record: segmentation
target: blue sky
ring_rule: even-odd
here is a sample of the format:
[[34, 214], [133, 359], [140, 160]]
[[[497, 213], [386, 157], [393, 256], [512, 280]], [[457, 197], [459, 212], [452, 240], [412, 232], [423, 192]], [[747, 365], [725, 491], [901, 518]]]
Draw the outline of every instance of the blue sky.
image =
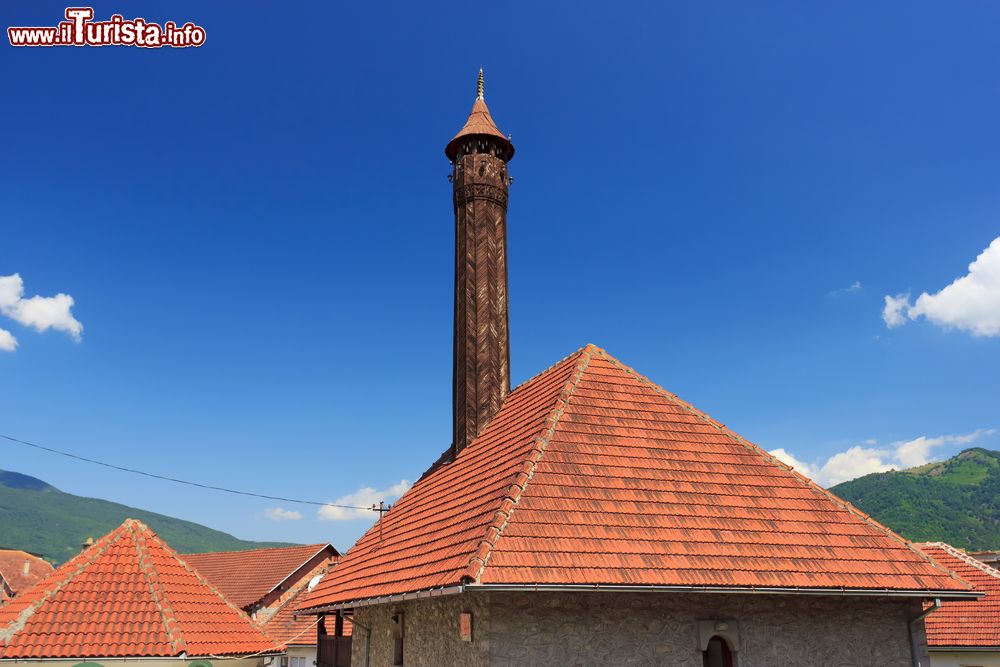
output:
[[[499, 126], [516, 144], [509, 215], [512, 370], [515, 385], [588, 342], [598, 345], [769, 450], [781, 450], [828, 483], [849, 473], [953, 454], [971, 444], [1000, 449], [1000, 330], [1000, 243], [969, 269], [1000, 233], [1000, 102], [998, 8], [987, 3], [946, 6], [936, 3], [682, 3], [609, 6], [589, 3], [369, 7], [362, 3], [284, 3], [279, 13], [251, 3], [115, 3], [96, 4], [95, 13], [204, 25], [207, 41], [201, 49], [0, 48], [4, 93], [0, 163], [0, 276], [20, 275], [0, 307], [0, 325], [18, 344], [0, 354], [0, 433], [154, 472], [276, 495], [318, 500], [391, 496], [403, 480], [414, 480], [449, 443], [453, 227], [445, 144], [461, 126], [473, 101], [477, 68], [486, 69], [486, 99]], [[314, 508], [221, 495], [138, 478], [3, 443], [3, 468], [36, 475], [72, 493], [97, 496], [205, 523], [245, 538], [332, 542], [345, 549], [367, 526], [366, 519], [319, 521]], [[3, 25], [56, 25], [65, 4], [5, 3]], [[56, 302], [23, 300], [63, 293], [75, 300], [70, 312]], [[303, 517], [276, 521], [266, 513], [279, 508]]]

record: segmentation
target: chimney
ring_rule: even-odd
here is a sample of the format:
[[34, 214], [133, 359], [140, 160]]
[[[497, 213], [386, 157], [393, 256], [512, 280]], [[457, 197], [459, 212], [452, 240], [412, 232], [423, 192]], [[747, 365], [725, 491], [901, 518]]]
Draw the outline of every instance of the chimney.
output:
[[87, 537], [81, 545], [81, 551], [85, 550], [93, 546], [95, 542], [93, 537]]
[[26, 577], [29, 575], [30, 569], [30, 560], [26, 559], [23, 564], [23, 566], [22, 575]]
[[448, 144], [445, 152], [452, 165], [453, 198], [456, 230], [453, 385], [453, 432], [452, 459], [473, 440], [500, 408], [510, 389], [507, 276], [506, 218], [509, 182], [508, 164], [514, 153], [513, 144], [497, 128], [485, 103], [483, 73], [480, 69], [476, 97], [466, 124]]

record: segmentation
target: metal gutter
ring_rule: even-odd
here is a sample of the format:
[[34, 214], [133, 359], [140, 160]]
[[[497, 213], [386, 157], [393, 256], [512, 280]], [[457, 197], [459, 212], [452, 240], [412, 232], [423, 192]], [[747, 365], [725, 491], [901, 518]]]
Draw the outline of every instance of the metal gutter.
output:
[[820, 588], [786, 587], [722, 587], [690, 586], [577, 584], [557, 585], [462, 584], [454, 586], [430, 589], [387, 596], [360, 599], [302, 610], [300, 614], [315, 614], [375, 605], [396, 603], [410, 600], [476, 591], [507, 592], [620, 592], [675, 593], [744, 594], [764, 594], [857, 597], [899, 597], [929, 599], [933, 598], [949, 600], [975, 600], [985, 596], [983, 591], [939, 591], [931, 590]]
[[968, 652], [972, 653], [977, 652], [988, 652], [988, 653], [1000, 651], [1000, 646], [996, 645], [992, 646], [963, 646], [928, 646], [929, 652]]
[[911, 656], [913, 667], [923, 667], [920, 657], [919, 643], [917, 637], [917, 624], [923, 621], [923, 619], [941, 607], [941, 599], [935, 598], [933, 604], [927, 609], [909, 621], [908, 625], [911, 650]]
[[466, 591], [478, 590], [500, 592], [648, 592], [735, 594], [776, 594], [785, 595], [887, 597], [932, 598], [954, 600], [975, 600], [984, 596], [985, 592], [975, 591], [942, 591], [911, 589], [860, 589], [838, 588], [771, 587], [674, 586], [652, 585], [609, 585], [593, 584], [543, 585], [469, 584], [464, 587]]
[[[371, 628], [360, 624], [352, 617], [350, 620], [353, 627], [359, 627], [365, 631], [365, 658], [363, 667], [369, 667], [370, 663], [370, 652]], [[338, 615], [344, 620], [343, 612], [337, 611]]]

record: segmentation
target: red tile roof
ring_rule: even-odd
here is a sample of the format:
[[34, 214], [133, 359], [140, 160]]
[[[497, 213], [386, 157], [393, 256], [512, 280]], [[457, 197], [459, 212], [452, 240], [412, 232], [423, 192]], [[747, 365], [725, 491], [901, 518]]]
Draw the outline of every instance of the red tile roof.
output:
[[993, 568], [944, 543], [925, 543], [915, 545], [943, 566], [953, 571], [973, 585], [976, 590], [986, 592], [985, 597], [977, 601], [944, 601], [940, 609], [929, 615], [925, 620], [928, 642], [930, 647], [988, 647], [994, 650], [1000, 649], [1000, 571]]
[[[317, 617], [306, 614], [295, 614], [300, 601], [309, 590], [309, 585], [315, 578], [325, 576], [335, 563], [328, 560], [312, 570], [270, 606], [257, 612], [255, 619], [265, 632], [282, 647], [295, 646], [315, 646], [317, 642]], [[344, 636], [350, 636], [352, 632], [351, 622], [344, 620]], [[334, 631], [333, 619], [328, 621], [327, 633], [332, 635]]]
[[924, 591], [968, 592], [969, 587], [911, 547], [898, 536], [683, 401], [650, 382], [597, 347], [588, 346], [517, 388], [481, 434], [450, 463], [437, 467], [416, 483], [376, 525], [366, 533], [303, 603], [313, 609], [378, 597], [457, 585], [618, 585], [639, 586]]
[[446, 146], [446, 155], [453, 162], [458, 152], [458, 146], [462, 139], [471, 136], [486, 136], [499, 139], [506, 151], [505, 159], [509, 161], [513, 157], [514, 147], [498, 128], [492, 118], [484, 99], [478, 97], [474, 103], [469, 116], [464, 126]]
[[[0, 549], [0, 577], [15, 594], [29, 587], [52, 572], [54, 568], [51, 564], [38, 557], [24, 551]], [[0, 599], [4, 592], [0, 589]], [[27, 563], [27, 572], [24, 571]]]
[[259, 630], [243, 612], [230, 604], [143, 523], [130, 519], [47, 577], [0, 608], [0, 658], [174, 657], [184, 654], [189, 658], [219, 655], [247, 655], [259, 652], [276, 652], [276, 645]]
[[256, 604], [283, 585], [290, 586], [297, 582], [296, 573], [321, 553], [326, 552], [329, 558], [339, 558], [339, 553], [329, 543], [229, 552], [214, 552], [183, 555], [186, 562], [194, 567], [232, 602], [243, 609]]

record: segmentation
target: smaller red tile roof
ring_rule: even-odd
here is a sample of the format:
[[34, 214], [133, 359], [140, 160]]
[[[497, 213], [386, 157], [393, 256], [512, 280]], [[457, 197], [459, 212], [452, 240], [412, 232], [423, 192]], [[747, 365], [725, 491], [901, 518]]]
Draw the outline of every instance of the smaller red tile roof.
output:
[[944, 601], [940, 609], [929, 615], [925, 620], [929, 647], [980, 647], [995, 650], [1000, 648], [1000, 572], [945, 543], [922, 543], [914, 545], [941, 565], [953, 571], [964, 580], [972, 584], [975, 590], [987, 593], [982, 599], [974, 601]]
[[0, 608], [0, 659], [70, 658], [99, 658], [243, 656], [278, 652], [275, 644], [240, 610], [236, 608], [140, 521], [129, 520]]
[[[19, 550], [6, 550], [0, 550], [0, 577], [15, 594], [31, 586], [52, 572], [54, 567], [44, 560], [32, 554]], [[0, 598], [4, 597], [0, 591]]]
[[474, 103], [469, 116], [464, 126], [447, 145], [445, 151], [449, 160], [454, 161], [457, 155], [459, 145], [464, 138], [473, 136], [490, 137], [498, 140], [503, 147], [505, 154], [504, 159], [508, 161], [514, 156], [514, 148], [511, 142], [498, 128], [492, 118], [489, 110], [482, 95], [482, 71], [480, 71], [480, 88], [479, 95]]
[[[316, 646], [317, 632], [318, 616], [303, 614], [296, 615], [298, 603], [310, 589], [310, 584], [326, 575], [336, 563], [332, 559], [321, 564], [308, 573], [269, 607], [256, 611], [255, 620], [269, 636], [284, 648], [291, 646]], [[350, 636], [352, 632], [351, 622], [344, 620], [344, 636]], [[334, 630], [332, 617], [328, 622], [327, 632], [332, 635]]]
[[298, 580], [296, 573], [322, 552], [328, 552], [330, 558], [339, 558], [340, 554], [331, 544], [317, 544], [227, 552], [214, 552], [184, 555], [185, 561], [194, 567], [232, 602], [243, 609], [254, 605], [283, 586], [293, 586]]

